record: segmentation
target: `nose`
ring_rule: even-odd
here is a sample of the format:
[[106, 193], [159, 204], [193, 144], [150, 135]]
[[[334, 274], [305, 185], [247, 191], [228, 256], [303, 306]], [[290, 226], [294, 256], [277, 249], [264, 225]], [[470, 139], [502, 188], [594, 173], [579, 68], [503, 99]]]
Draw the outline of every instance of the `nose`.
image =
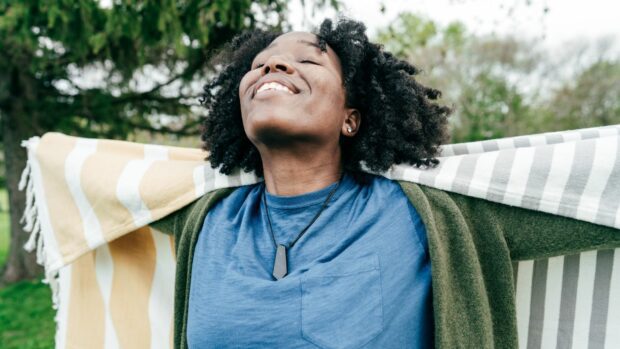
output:
[[262, 76], [269, 73], [282, 72], [288, 74], [294, 73], [294, 68], [289, 64], [287, 63], [285, 59], [280, 56], [271, 56], [265, 63], [262, 69]]

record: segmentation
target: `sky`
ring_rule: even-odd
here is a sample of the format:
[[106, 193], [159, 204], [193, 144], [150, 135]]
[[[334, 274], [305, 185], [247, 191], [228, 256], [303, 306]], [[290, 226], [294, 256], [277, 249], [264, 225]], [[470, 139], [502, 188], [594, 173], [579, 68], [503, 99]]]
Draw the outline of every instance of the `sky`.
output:
[[[620, 1], [614, 0], [458, 0], [342, 0], [345, 6], [344, 14], [365, 23], [368, 28], [368, 33], [372, 35], [378, 28], [387, 26], [403, 10], [423, 15], [441, 24], [446, 24], [456, 20], [462, 21], [471, 32], [482, 34], [494, 33], [501, 34], [516, 34], [540, 40], [543, 45], [550, 48], [559, 47], [568, 42], [579, 40], [596, 41], [606, 37], [608, 41], [614, 42], [614, 52], [620, 54], [620, 21], [618, 17], [620, 10]], [[316, 16], [311, 17], [308, 3], [306, 3], [308, 20], [304, 23], [301, 1], [290, 1], [291, 15], [289, 19], [295, 30], [307, 30], [316, 25], [326, 16], [333, 17], [334, 11], [318, 12]], [[380, 10], [383, 3], [385, 10], [383, 15]]]

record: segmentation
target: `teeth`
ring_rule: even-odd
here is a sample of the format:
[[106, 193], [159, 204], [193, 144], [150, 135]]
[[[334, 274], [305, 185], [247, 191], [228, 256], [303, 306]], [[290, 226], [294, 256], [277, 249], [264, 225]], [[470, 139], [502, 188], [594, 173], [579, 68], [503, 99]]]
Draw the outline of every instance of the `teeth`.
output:
[[293, 93], [290, 89], [283, 85], [279, 83], [275, 82], [264, 83], [257, 91], [256, 94], [268, 90], [275, 90], [287, 92], [290, 94], [294, 94]]

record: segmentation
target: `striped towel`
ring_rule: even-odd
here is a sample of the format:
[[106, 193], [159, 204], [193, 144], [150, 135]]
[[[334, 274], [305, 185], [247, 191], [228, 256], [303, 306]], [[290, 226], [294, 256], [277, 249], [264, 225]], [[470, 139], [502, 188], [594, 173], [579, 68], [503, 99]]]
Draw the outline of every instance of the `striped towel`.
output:
[[[37, 261], [46, 267], [46, 280], [52, 288], [57, 323], [56, 348], [172, 348], [172, 335], [175, 258], [172, 238], [150, 227], [149, 223], [164, 217], [214, 189], [257, 183], [261, 179], [252, 173], [239, 172], [226, 176], [211, 168], [201, 150], [108, 140], [89, 139], [49, 133], [23, 142], [28, 151], [28, 162], [20, 183], [27, 191], [27, 206], [24, 214], [25, 228], [32, 235], [25, 248], [37, 251]], [[439, 167], [421, 169], [399, 164], [380, 174], [390, 179], [409, 181], [470, 196], [573, 218], [620, 229], [620, 125], [609, 126], [448, 145], [443, 145]], [[519, 341], [522, 348], [591, 347], [620, 348], [620, 249], [583, 252], [572, 256], [559, 256], [543, 260], [514, 262]]]

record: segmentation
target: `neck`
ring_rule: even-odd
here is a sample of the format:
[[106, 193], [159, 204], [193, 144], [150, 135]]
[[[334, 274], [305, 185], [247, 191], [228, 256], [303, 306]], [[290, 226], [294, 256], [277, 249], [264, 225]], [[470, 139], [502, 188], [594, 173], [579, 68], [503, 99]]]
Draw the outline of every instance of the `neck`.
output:
[[334, 151], [307, 151], [303, 153], [278, 150], [263, 151], [261, 154], [265, 183], [267, 191], [271, 194], [285, 196], [299, 195], [310, 192], [322, 189], [339, 180], [342, 172], [341, 157], [340, 149], [338, 148]]

